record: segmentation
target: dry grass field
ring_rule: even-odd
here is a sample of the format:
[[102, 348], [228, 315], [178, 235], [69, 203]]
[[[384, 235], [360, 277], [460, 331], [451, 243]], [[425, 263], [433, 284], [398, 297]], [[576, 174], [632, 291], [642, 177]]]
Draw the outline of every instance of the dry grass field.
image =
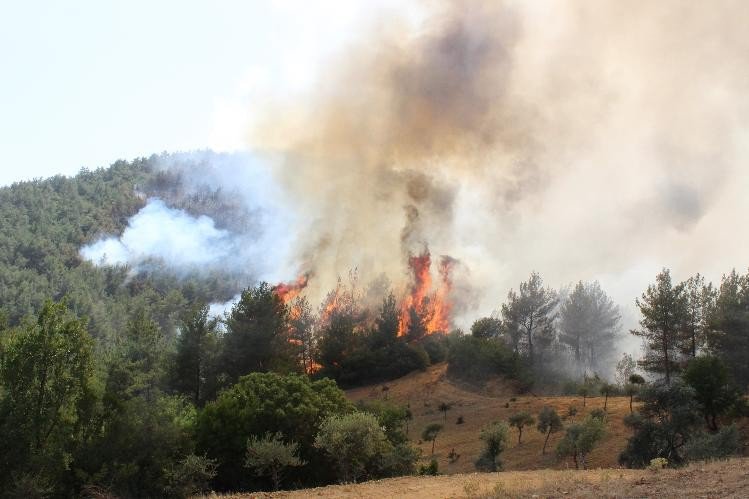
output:
[[[409, 427], [409, 436], [415, 443], [419, 442], [421, 431], [426, 425], [436, 422], [445, 426], [437, 438], [434, 457], [438, 460], [440, 473], [448, 474], [475, 472], [474, 463], [481, 451], [480, 429], [491, 421], [504, 420], [516, 412], [529, 411], [535, 418], [544, 405], [553, 406], [562, 417], [566, 414], [570, 406], [575, 406], [578, 412], [574, 419], [578, 421], [595, 408], [603, 408], [604, 397], [588, 397], [584, 408], [582, 397], [548, 397], [527, 395], [516, 395], [511, 386], [496, 383], [481, 390], [459, 384], [446, 377], [446, 364], [438, 364], [423, 372], [414, 373], [386, 384], [389, 389], [384, 393], [381, 385], [356, 389], [347, 392], [348, 397], [355, 401], [387, 398], [391, 401], [410, 406], [414, 418]], [[544, 435], [540, 434], [534, 426], [524, 428], [521, 445], [517, 443], [517, 430], [511, 429], [508, 447], [501, 457], [504, 471], [575, 467], [572, 462], [558, 462], [554, 450], [564, 431], [551, 435], [546, 456], [542, 455]], [[623, 419], [629, 412], [629, 399], [625, 397], [610, 397], [607, 406], [608, 419], [606, 436], [588, 458], [589, 468], [614, 468], [618, 466], [618, 455], [625, 446], [631, 431], [623, 424]], [[419, 444], [425, 460], [430, 458], [431, 444], [426, 442]], [[437, 408], [442, 401], [452, 405], [446, 416]], [[459, 457], [453, 462], [447, 457], [453, 449]], [[463, 418], [463, 424], [456, 424], [459, 416]], [[564, 424], [569, 424], [571, 420], [565, 419]]]
[[470, 499], [496, 499], [513, 497], [630, 498], [674, 498], [697, 497], [744, 498], [749, 497], [749, 459], [743, 458], [709, 463], [696, 463], [680, 469], [669, 469], [657, 471], [620, 469], [574, 470], [544, 470], [444, 475], [433, 477], [402, 477], [349, 485], [339, 485], [295, 491], [222, 496], [222, 499], [302, 499], [306, 498], [339, 499], [347, 498]]

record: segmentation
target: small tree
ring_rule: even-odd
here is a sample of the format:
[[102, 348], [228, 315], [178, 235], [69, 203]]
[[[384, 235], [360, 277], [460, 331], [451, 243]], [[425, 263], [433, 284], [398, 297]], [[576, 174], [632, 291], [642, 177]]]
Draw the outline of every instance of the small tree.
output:
[[438, 408], [444, 415], [444, 421], [446, 421], [446, 415], [448, 411], [452, 408], [452, 404], [445, 402], [441, 402], [438, 407]]
[[727, 369], [725, 365], [719, 358], [711, 356], [702, 356], [691, 359], [683, 375], [684, 381], [695, 390], [695, 398], [699, 405], [700, 411], [710, 429], [714, 431], [718, 429], [716, 418], [727, 411], [740, 397], [736, 390], [730, 389]]
[[508, 418], [509, 425], [518, 428], [518, 444], [521, 444], [521, 440], [522, 436], [523, 428], [528, 425], [532, 425], [535, 421], [533, 417], [527, 412], [523, 411], [524, 412], [516, 413]]
[[422, 440], [427, 441], [431, 441], [432, 443], [431, 455], [433, 455], [437, 436], [442, 429], [443, 429], [443, 425], [437, 423], [433, 423], [425, 427], [421, 434]]
[[637, 364], [631, 354], [624, 353], [619, 361], [616, 366], [616, 374], [615, 378], [617, 382], [621, 385], [625, 385], [628, 381], [629, 377], [634, 374]]
[[475, 466], [481, 470], [492, 471], [496, 471], [501, 468], [501, 462], [499, 459], [500, 454], [504, 451], [506, 444], [509, 430], [506, 424], [502, 422], [495, 422], [481, 429], [480, 438], [484, 443], [485, 447]]
[[196, 495], [201, 495], [210, 490], [210, 482], [216, 475], [217, 464], [215, 460], [193, 454], [190, 454], [165, 470], [165, 478], [167, 483], [164, 489], [165, 495], [169, 497], [190, 497]]
[[586, 407], [586, 403], [587, 397], [591, 394], [593, 387], [593, 380], [587, 376], [585, 376], [582, 384], [578, 388], [578, 395], [583, 396], [583, 407]]
[[619, 458], [619, 463], [631, 467], [646, 467], [652, 459], [662, 457], [667, 459], [669, 463], [680, 464], [684, 462], [684, 447], [695, 433], [695, 427], [700, 421], [700, 417], [695, 399], [695, 391], [680, 380], [675, 380], [669, 385], [662, 381], [644, 385], [638, 397], [642, 404], [639, 411], [625, 418], [625, 424], [634, 430]]
[[630, 409], [630, 413], [633, 413], [633, 397], [639, 392], [640, 388], [645, 382], [644, 378], [638, 374], [631, 374], [628, 379], [628, 383], [625, 387], [626, 394], [630, 397], [629, 404]]
[[331, 416], [324, 421], [315, 440], [315, 446], [324, 450], [336, 461], [340, 474], [340, 478], [343, 483], [355, 481], [367, 471], [367, 467], [377, 458], [390, 451], [392, 447], [378, 421], [375, 416], [365, 413], [356, 412], [341, 416]]
[[502, 320], [496, 317], [486, 317], [476, 320], [471, 327], [471, 333], [474, 337], [481, 338], [496, 338], [501, 335], [502, 327]]
[[545, 455], [545, 453], [548, 441], [551, 434], [560, 431], [563, 427], [561, 419], [555, 410], [548, 406], [544, 406], [540, 412], [538, 418], [537, 430], [541, 433], [545, 435], [544, 446], [543, 444], [542, 455]]
[[607, 409], [607, 403], [609, 396], [616, 392], [618, 386], [607, 382], [605, 382], [601, 385], [600, 390], [601, 394], [605, 396], [604, 402], [604, 406], [603, 410], [606, 411]]
[[557, 446], [557, 455], [561, 458], [572, 457], [575, 464], [575, 468], [578, 470], [581, 464], [584, 470], [586, 467], [586, 457], [604, 435], [605, 429], [605, 424], [602, 419], [593, 417], [587, 417], [583, 423], [575, 424], [568, 427], [564, 437]]
[[279, 490], [285, 468], [302, 466], [306, 463], [297, 457], [299, 446], [296, 442], [284, 443], [282, 434], [278, 432], [274, 434], [266, 434], [260, 438], [253, 436], [248, 439], [245, 461], [245, 467], [253, 469], [257, 476], [269, 476], [273, 483], [274, 490]]

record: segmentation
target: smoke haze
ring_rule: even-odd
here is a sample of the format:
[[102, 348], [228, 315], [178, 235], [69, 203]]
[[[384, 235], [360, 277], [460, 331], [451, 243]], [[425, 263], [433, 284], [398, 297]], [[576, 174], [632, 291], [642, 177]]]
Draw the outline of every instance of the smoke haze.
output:
[[[181, 220], [197, 235], [186, 242], [194, 247], [228, 241], [218, 253], [205, 252], [202, 257], [236, 269], [256, 268], [256, 277], [275, 282], [312, 272], [308, 294], [318, 300], [354, 267], [365, 283], [385, 273], [398, 291], [406, 286], [408, 257], [429, 248], [434, 256], [449, 255], [461, 262], [453, 282], [459, 326], [498, 308], [508, 291], [536, 269], [552, 287], [595, 278], [622, 307], [625, 328], [636, 322], [633, 302], [663, 266], [671, 267], [677, 280], [699, 271], [714, 281], [732, 267], [746, 268], [749, 237], [741, 225], [749, 207], [744, 191], [749, 187], [747, 125], [749, 114], [749, 3], [741, 1], [692, 2], [634, 1], [422, 2], [420, 15], [400, 18], [391, 11], [362, 28], [360, 37], [320, 70], [318, 80], [302, 98], [272, 95], [246, 112], [253, 117], [247, 145], [258, 156], [251, 168], [241, 164], [206, 171], [205, 161], [177, 161], [163, 168], [180, 171], [188, 186], [208, 184], [241, 195], [249, 223], [236, 228], [217, 219], [186, 218], [153, 201], [147, 208]], [[139, 214], [120, 240], [106, 240], [88, 249], [87, 258], [133, 259], [133, 255], [165, 253], [129, 241], [144, 219], [163, 224], [151, 211]]]
[[329, 288], [335, 276], [350, 267], [403, 276], [404, 256], [427, 243], [434, 254], [449, 254], [466, 264], [481, 313], [488, 313], [534, 268], [554, 287], [576, 280], [598, 279], [617, 301], [629, 306], [663, 265], [673, 268], [678, 279], [700, 271], [714, 279], [732, 267], [746, 267], [747, 233], [737, 230], [748, 207], [740, 186], [749, 186], [746, 168], [749, 66], [749, 5], [745, 2], [546, 2], [426, 2], [423, 22], [417, 26], [388, 17], [372, 24], [371, 32], [321, 71], [318, 83], [302, 100], [273, 102], [251, 132], [250, 147], [279, 154], [275, 173], [307, 220], [298, 257], [301, 266], [314, 267], [319, 285]]

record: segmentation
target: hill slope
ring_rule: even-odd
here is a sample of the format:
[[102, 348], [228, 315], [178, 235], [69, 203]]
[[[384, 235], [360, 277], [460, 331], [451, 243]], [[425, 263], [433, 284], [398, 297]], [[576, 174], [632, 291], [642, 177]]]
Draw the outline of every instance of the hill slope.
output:
[[[441, 423], [445, 427], [436, 440], [435, 453], [441, 473], [463, 473], [475, 471], [474, 463], [481, 451], [480, 429], [492, 421], [505, 420], [515, 412], [528, 411], [535, 417], [544, 405], [553, 406], [562, 417], [572, 405], [579, 411], [573, 420], [579, 421], [592, 410], [604, 406], [604, 397], [589, 397], [584, 408], [582, 397], [538, 397], [531, 395], [516, 395], [510, 386], [497, 381], [481, 391], [453, 381], [446, 376], [446, 363], [430, 367], [426, 372], [417, 372], [386, 384], [349, 390], [347, 394], [352, 401], [381, 399], [386, 397], [393, 402], [410, 406], [414, 419], [409, 426], [409, 438], [418, 443], [423, 427], [431, 423]], [[501, 456], [504, 470], [528, 470], [544, 468], [565, 468], [574, 464], [557, 461], [554, 450], [563, 432], [551, 435], [546, 455], [542, 457], [543, 437], [534, 426], [523, 429], [522, 444], [517, 444], [517, 431], [511, 430], [508, 448]], [[589, 468], [608, 468], [618, 466], [618, 455], [625, 446], [631, 431], [623, 424], [623, 419], [629, 412], [629, 399], [625, 397], [610, 397], [607, 404], [608, 420], [606, 436], [589, 457]], [[446, 417], [438, 409], [440, 402], [453, 404]], [[431, 450], [431, 443], [420, 443], [423, 455], [428, 460]], [[451, 463], [448, 455], [453, 448], [460, 457]], [[463, 416], [463, 424], [456, 424], [458, 416]], [[564, 420], [565, 427], [571, 420]]]
[[749, 462], [748, 458], [708, 463], [696, 463], [685, 468], [663, 470], [656, 472], [626, 469], [577, 471], [573, 470], [549, 470], [462, 474], [431, 477], [402, 477], [350, 485], [341, 485], [296, 491], [246, 495], [226, 496], [240, 498], [279, 498], [292, 499], [312, 497], [327, 498], [361, 498], [378, 497], [420, 499], [447, 498], [559, 497], [584, 497], [588, 498], [611, 497], [745, 497], [749, 494], [749, 476], [746, 472]]

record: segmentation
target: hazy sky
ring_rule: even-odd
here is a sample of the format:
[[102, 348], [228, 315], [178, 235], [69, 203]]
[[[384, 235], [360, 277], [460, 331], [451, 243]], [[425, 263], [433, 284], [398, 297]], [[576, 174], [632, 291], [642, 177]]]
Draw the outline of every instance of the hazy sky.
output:
[[329, 0], [309, 1], [150, 1], [104, 2], [91, 0], [55, 1], [0, 1], [0, 149], [3, 154], [0, 184], [61, 173], [74, 174], [82, 167], [108, 166], [111, 162], [160, 152], [201, 148], [233, 149], [243, 145], [244, 122], [252, 111], [254, 97], [270, 90], [287, 93], [307, 87], [325, 55], [356, 35], [357, 21], [392, 2]]

